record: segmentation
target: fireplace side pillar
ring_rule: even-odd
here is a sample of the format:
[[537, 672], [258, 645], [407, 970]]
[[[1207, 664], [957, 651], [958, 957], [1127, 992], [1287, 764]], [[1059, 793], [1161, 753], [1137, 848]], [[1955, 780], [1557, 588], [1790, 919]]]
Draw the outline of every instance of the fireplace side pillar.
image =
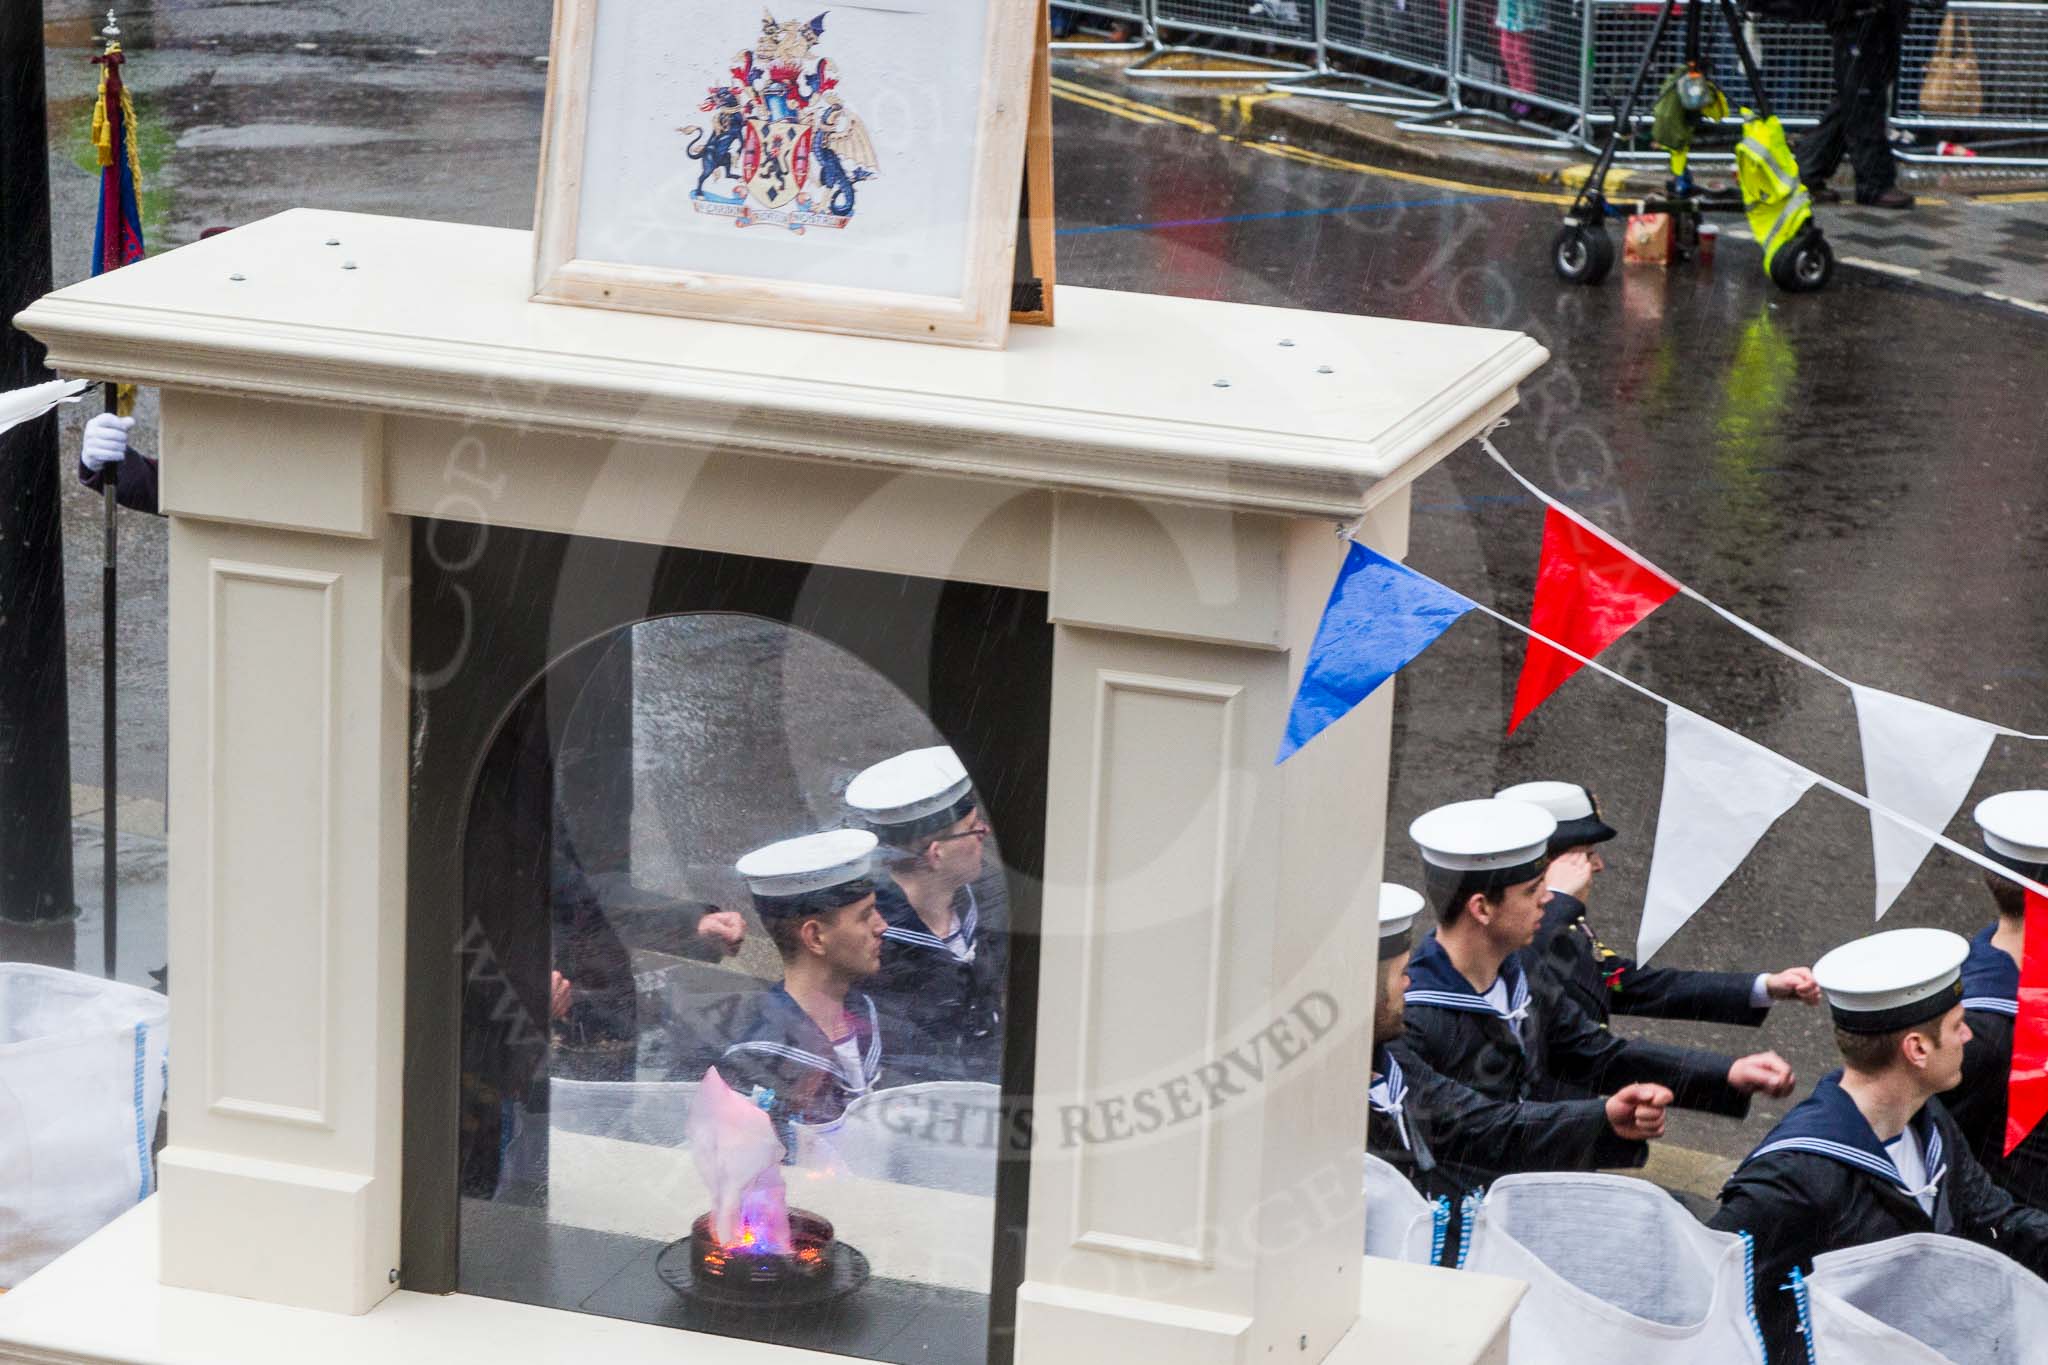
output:
[[[1293, 688], [1344, 549], [1329, 523], [1063, 495], [1056, 511], [1050, 612], [1057, 628], [1029, 1243], [1019, 1310], [1018, 1365], [1083, 1365], [1140, 1359], [1227, 1363], [1323, 1360], [1359, 1318], [1363, 1223], [1361, 1184], [1391, 710], [1389, 687], [1279, 767], [1274, 762]], [[1388, 497], [1359, 534], [1387, 554], [1406, 550], [1406, 492]]]
[[398, 1253], [408, 642], [406, 522], [381, 514], [381, 422], [375, 415], [165, 392], [164, 505], [170, 516], [170, 953], [173, 970], [169, 1146], [161, 1157], [161, 1280], [170, 1285], [341, 1313], [364, 1313], [392, 1290]]

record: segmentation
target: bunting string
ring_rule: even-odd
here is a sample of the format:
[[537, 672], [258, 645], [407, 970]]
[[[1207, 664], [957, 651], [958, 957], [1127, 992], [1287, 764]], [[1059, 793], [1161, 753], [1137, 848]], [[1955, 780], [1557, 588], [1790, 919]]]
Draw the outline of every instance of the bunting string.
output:
[[[1869, 797], [1770, 750], [1774, 757], [1817, 785], [1936, 844], [1986, 870], [2017, 883], [2036, 895], [2048, 896], [2047, 888], [1977, 851], [1959, 843], [1890, 808], [1877, 803]], [[1474, 609], [1563, 654], [1662, 707], [1691, 712], [1649, 688], [1537, 632], [1510, 617], [1474, 600]]]
[[[1679, 595], [1696, 602], [1742, 632], [1775, 651], [1853, 691], [1860, 685], [1835, 671], [1790, 644], [1717, 603], [1656, 564], [1532, 482], [1512, 466], [1490, 439], [1493, 432], [1508, 424], [1503, 419], [1478, 437], [1479, 443], [1493, 461], [1531, 495], [1646, 569], [1676, 585]], [[1983, 722], [2007, 737], [2048, 743], [2048, 735], [2028, 733], [1992, 722]]]

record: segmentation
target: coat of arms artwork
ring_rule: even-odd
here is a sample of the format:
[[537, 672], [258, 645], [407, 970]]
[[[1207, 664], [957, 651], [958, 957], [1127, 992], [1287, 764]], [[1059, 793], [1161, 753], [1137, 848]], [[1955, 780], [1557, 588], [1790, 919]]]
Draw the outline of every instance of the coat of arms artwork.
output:
[[1013, 278], [1041, 0], [764, 0], [569, 0], [557, 0], [535, 231], [536, 301], [988, 347], [1005, 343]]
[[844, 76], [817, 50], [825, 32], [825, 12], [805, 22], [779, 21], [764, 9], [758, 45], [740, 51], [698, 108], [712, 117], [708, 126], [686, 126], [685, 154], [700, 166], [691, 198], [696, 212], [731, 218], [737, 225], [780, 224], [799, 234], [809, 227], [844, 228], [856, 214], [857, 186], [879, 174], [878, 156], [864, 124], [840, 91]]

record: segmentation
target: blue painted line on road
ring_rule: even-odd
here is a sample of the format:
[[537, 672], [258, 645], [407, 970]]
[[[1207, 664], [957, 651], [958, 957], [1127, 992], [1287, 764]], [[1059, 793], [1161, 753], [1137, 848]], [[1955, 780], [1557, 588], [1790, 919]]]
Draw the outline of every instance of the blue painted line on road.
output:
[[1404, 209], [1448, 206], [1473, 202], [1486, 197], [1478, 195], [1459, 195], [1439, 198], [1317, 208], [1224, 215], [1215, 217], [1058, 228], [1055, 235], [1062, 236], [1120, 232], [1166, 230], [1259, 221], [1279, 220]]

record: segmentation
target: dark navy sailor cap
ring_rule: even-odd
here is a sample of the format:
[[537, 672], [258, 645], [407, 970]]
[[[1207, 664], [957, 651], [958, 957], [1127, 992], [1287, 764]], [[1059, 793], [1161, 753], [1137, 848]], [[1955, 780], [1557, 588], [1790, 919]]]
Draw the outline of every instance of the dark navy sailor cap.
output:
[[935, 746], [902, 753], [873, 765], [856, 775], [845, 791], [845, 801], [856, 817], [885, 842], [900, 846], [924, 834], [936, 832], [964, 817], [974, 806], [973, 785], [965, 768], [950, 746]]
[[1604, 842], [1617, 837], [1617, 831], [1604, 821], [1595, 795], [1584, 785], [1560, 781], [1535, 781], [1512, 786], [1495, 794], [1498, 799], [1526, 801], [1544, 807], [1557, 821], [1557, 828], [1549, 840], [1549, 851], [1554, 854], [1572, 848]]
[[1382, 883], [1378, 906], [1378, 961], [1388, 961], [1412, 948], [1414, 923], [1426, 905], [1423, 896], [1410, 888], [1394, 883]]
[[839, 894], [840, 898], [856, 899], [872, 890], [873, 856], [878, 843], [875, 836], [866, 830], [838, 829], [778, 841], [749, 852], [735, 866], [757, 900], [779, 901]]
[[1973, 812], [1987, 851], [1993, 859], [2033, 880], [2048, 882], [2048, 790], [2025, 790], [2000, 793], [1983, 800]]
[[1827, 998], [1835, 1024], [1846, 1032], [1875, 1035], [1897, 1031], [1940, 1017], [1962, 1001], [1961, 967], [1970, 950], [1967, 940], [1950, 931], [1931, 928], [1909, 928], [1877, 933], [1834, 948], [1813, 965], [1813, 975]]

